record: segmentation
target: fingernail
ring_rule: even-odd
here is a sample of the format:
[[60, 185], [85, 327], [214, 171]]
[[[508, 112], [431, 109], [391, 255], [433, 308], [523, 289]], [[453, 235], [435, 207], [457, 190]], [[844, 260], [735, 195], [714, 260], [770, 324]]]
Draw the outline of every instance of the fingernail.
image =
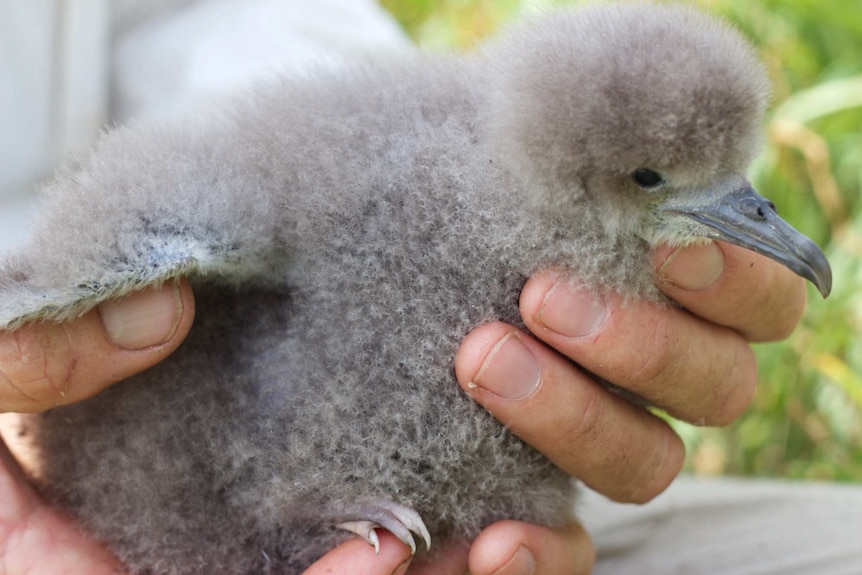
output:
[[103, 302], [98, 307], [101, 320], [111, 341], [120, 348], [128, 350], [140, 350], [167, 342], [176, 332], [182, 313], [183, 306], [178, 284], [173, 282], [158, 289], [151, 289], [135, 293], [120, 299]]
[[510, 332], [499, 341], [491, 350], [471, 383], [506, 399], [516, 400], [525, 398], [531, 395], [538, 389], [541, 377], [541, 373], [538, 363], [532, 354], [521, 341], [516, 332]]
[[585, 289], [574, 288], [565, 280], [559, 280], [546, 295], [539, 311], [535, 318], [537, 322], [551, 330], [569, 337], [583, 337], [594, 333], [604, 326], [609, 316], [609, 311], [605, 299]]
[[408, 558], [393, 571], [392, 575], [405, 575], [412, 561], [412, 558]]
[[536, 570], [536, 562], [535, 558], [529, 549], [523, 545], [521, 545], [511, 559], [502, 567], [493, 573], [493, 575], [533, 575]]
[[675, 286], [686, 290], [695, 291], [705, 289], [717, 281], [724, 272], [725, 262], [723, 252], [717, 244], [712, 241], [706, 244], [690, 246], [676, 249], [668, 258], [659, 270], [659, 277]]

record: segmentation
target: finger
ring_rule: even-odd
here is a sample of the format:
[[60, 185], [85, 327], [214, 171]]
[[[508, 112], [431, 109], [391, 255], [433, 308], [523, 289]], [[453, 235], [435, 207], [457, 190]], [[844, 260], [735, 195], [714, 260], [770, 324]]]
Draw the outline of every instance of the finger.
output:
[[120, 570], [116, 561], [105, 549], [87, 538], [64, 517], [42, 504], [24, 480], [23, 475], [6, 447], [0, 441], [0, 554], [0, 571], [6, 575], [52, 575], [58, 573], [69, 575], [119, 575]]
[[456, 355], [455, 369], [458, 380], [467, 393], [510, 429], [564, 470], [606, 496], [619, 501], [644, 502], [663, 491], [680, 470], [684, 456], [683, 447], [678, 437], [664, 421], [604, 389], [573, 364], [530, 336], [502, 323], [493, 323], [476, 329], [463, 341]]
[[416, 560], [408, 571], [408, 575], [464, 575], [468, 573], [467, 569], [470, 546], [466, 541], [456, 541], [445, 544], [445, 548], [441, 551], [432, 551], [431, 555]]
[[559, 529], [554, 529], [512, 521], [501, 521], [486, 528], [475, 541], [469, 556], [470, 575], [554, 575], [558, 574], [587, 575], [591, 573], [595, 558], [595, 550], [589, 537], [582, 527], [574, 525]]
[[704, 245], [675, 249], [665, 246], [656, 251], [654, 258], [660, 288], [670, 297], [698, 316], [718, 324], [734, 328], [751, 341], [773, 341], [787, 337], [797, 324], [804, 310], [806, 299], [805, 281], [777, 262], [738, 246], [722, 242], [714, 242]]
[[674, 417], [700, 425], [725, 425], [742, 414], [752, 399], [757, 378], [755, 357], [746, 340], [736, 331], [710, 323], [682, 310], [641, 301], [626, 302], [618, 296], [599, 297], [549, 273], [542, 273], [529, 280], [521, 293], [521, 313], [527, 328], [535, 335], [594, 374], [634, 393], [665, 409]]
[[341, 575], [404, 575], [409, 567], [412, 558], [410, 548], [399, 541], [389, 532], [377, 529], [380, 545], [379, 555], [375, 553], [375, 549], [365, 541], [358, 539], [351, 539], [340, 545], [328, 553], [303, 573], [303, 575], [330, 575], [334, 573]]
[[15, 331], [0, 333], [0, 411], [36, 412], [87, 398], [108, 386], [156, 364], [176, 349], [190, 329], [194, 314], [193, 296], [187, 281], [145, 290], [115, 301], [107, 302], [75, 321], [61, 324], [48, 322], [27, 325]]

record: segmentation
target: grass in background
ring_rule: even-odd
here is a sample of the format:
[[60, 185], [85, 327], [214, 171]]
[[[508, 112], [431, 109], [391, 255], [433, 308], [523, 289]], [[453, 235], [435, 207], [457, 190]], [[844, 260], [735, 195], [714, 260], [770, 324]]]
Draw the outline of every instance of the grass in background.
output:
[[[687, 469], [700, 474], [725, 474], [837, 480], [862, 480], [862, 243], [862, 216], [859, 197], [862, 190], [862, 0], [701, 0], [695, 3], [708, 11], [734, 21], [755, 44], [768, 67], [774, 87], [774, 99], [767, 126], [768, 142], [751, 175], [757, 190], [775, 201], [783, 217], [824, 247], [834, 270], [834, 290], [825, 302], [811, 288], [807, 312], [794, 334], [782, 343], [755, 345], [760, 371], [758, 392], [748, 413], [724, 429], [707, 429], [674, 423], [688, 448]], [[521, 13], [576, 1], [558, 0], [380, 0], [420, 46], [433, 50], [466, 50]]]

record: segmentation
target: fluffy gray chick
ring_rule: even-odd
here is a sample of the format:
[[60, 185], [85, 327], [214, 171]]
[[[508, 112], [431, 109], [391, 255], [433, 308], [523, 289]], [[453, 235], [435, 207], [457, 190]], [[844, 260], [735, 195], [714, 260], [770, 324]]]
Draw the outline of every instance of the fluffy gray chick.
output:
[[13, 327], [34, 319], [69, 320], [104, 300], [179, 276], [191, 276], [197, 295], [197, 323], [183, 347], [166, 362], [79, 405], [55, 409], [30, 421], [43, 460], [35, 480], [45, 494], [117, 553], [133, 573], [173, 575], [199, 573], [298, 573], [352, 530], [374, 542], [373, 526], [382, 526], [423, 552], [428, 531], [437, 545], [454, 536], [472, 536], [490, 522], [506, 517], [556, 526], [571, 521], [575, 487], [569, 478], [462, 395], [453, 377], [453, 355], [468, 330], [493, 318], [518, 323], [517, 299], [524, 278], [542, 268], [555, 268], [598, 292], [661, 301], [649, 267], [649, 248], [664, 240], [681, 245], [707, 237], [730, 241], [767, 254], [829, 292], [829, 266], [816, 246], [785, 224], [745, 180], [745, 170], [757, 149], [768, 84], [751, 49], [735, 31], [688, 8], [637, 4], [596, 6], [548, 15], [514, 30], [481, 53], [465, 57], [423, 57], [359, 66], [351, 72], [266, 85], [218, 112], [180, 126], [141, 124], [107, 134], [88, 158], [63, 172], [48, 188], [32, 242], [2, 270], [0, 326]]

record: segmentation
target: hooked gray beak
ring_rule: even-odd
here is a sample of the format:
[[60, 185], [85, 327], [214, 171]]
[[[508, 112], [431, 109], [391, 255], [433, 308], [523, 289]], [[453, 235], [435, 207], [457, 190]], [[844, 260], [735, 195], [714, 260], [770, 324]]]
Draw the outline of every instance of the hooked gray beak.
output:
[[830, 266], [823, 252], [808, 238], [796, 230], [777, 215], [774, 204], [761, 196], [748, 186], [723, 196], [715, 202], [678, 211], [710, 228], [711, 233], [705, 234], [712, 239], [722, 240], [751, 250], [777, 261], [797, 274], [811, 281], [825, 298], [829, 295], [832, 285], [832, 274]]

